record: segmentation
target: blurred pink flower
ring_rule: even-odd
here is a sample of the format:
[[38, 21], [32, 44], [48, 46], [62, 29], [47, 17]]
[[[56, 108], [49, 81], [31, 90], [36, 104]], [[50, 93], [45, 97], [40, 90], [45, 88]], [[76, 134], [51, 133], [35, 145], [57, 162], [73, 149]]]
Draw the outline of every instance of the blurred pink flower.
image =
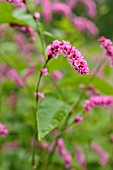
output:
[[63, 75], [62, 72], [58, 71], [60, 70], [56, 70], [52, 73], [52, 77], [57, 81], [61, 79], [62, 79]]
[[98, 33], [99, 32], [97, 27], [96, 26], [93, 22], [86, 18], [80, 17], [75, 16], [74, 18], [73, 16], [72, 22], [74, 25], [80, 32], [84, 31], [88, 31], [88, 34], [89, 32], [92, 36], [96, 36]]
[[71, 9], [74, 8], [77, 2], [77, 0], [67, 0], [67, 4]]
[[25, 8], [25, 5], [24, 0], [6, 0], [7, 2], [12, 3], [13, 3], [15, 7], [20, 8]]
[[85, 100], [84, 105], [84, 112], [90, 112], [92, 108], [97, 107], [107, 107], [112, 105], [113, 103], [113, 96], [93, 96], [91, 97], [87, 100]]
[[3, 24], [1, 25], [0, 26], [0, 36], [2, 36], [5, 32], [7, 29], [8, 24], [7, 26], [7, 24]]
[[5, 124], [1, 124], [0, 122], [0, 135], [4, 136], [7, 135], [8, 131], [8, 130]]
[[23, 80], [15, 69], [10, 69], [8, 73], [9, 73], [9, 77], [19, 86], [21, 87], [25, 87], [25, 85], [23, 81]]
[[76, 154], [76, 158], [77, 162], [81, 165], [82, 169], [82, 170], [86, 170], [85, 156], [82, 151], [82, 150], [78, 145], [75, 149]]
[[96, 15], [96, 4], [94, 0], [79, 0], [86, 6], [87, 12], [89, 17], [95, 17]]
[[100, 157], [100, 161], [99, 161], [101, 166], [105, 166], [107, 163], [108, 159], [108, 155], [102, 148], [99, 144], [95, 143], [94, 142], [91, 146], [91, 149], [96, 152], [99, 156]]
[[24, 75], [23, 80], [24, 78], [24, 80], [30, 76], [35, 73], [35, 72], [34, 68], [29, 68], [31, 69], [26, 69]]
[[10, 68], [7, 64], [0, 64], [0, 80], [4, 80], [8, 78], [8, 72]]
[[64, 143], [63, 139], [58, 139], [57, 143], [57, 147], [56, 148], [57, 152], [61, 158], [62, 158], [64, 162], [64, 166], [67, 168], [71, 168], [70, 167], [72, 164], [72, 159], [71, 155], [66, 149], [64, 145]]
[[106, 54], [110, 59], [110, 66], [113, 66], [113, 44], [111, 40], [106, 38], [103, 36], [101, 37], [100, 37], [98, 41], [101, 42], [102, 45], [101, 45], [104, 50], [105, 50]]
[[40, 3], [42, 3], [43, 13], [44, 16], [46, 20], [50, 21], [52, 18], [52, 11], [51, 4], [50, 0], [41, 0]]
[[72, 14], [70, 6], [64, 3], [60, 2], [54, 2], [51, 7], [53, 12], [57, 12], [61, 13], [65, 16], [69, 18], [71, 18]]

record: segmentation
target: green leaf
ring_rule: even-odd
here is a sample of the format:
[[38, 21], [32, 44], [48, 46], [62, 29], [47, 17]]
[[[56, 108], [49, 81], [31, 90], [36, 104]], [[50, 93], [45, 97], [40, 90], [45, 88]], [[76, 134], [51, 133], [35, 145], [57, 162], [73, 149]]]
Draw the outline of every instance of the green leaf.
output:
[[19, 9], [13, 10], [13, 5], [9, 3], [5, 2], [1, 2], [3, 3], [0, 3], [0, 16], [1, 14], [0, 19], [0, 23], [13, 23], [23, 25], [29, 26], [35, 29], [37, 29], [36, 23], [35, 22], [32, 16], [33, 15], [28, 14], [25, 14], [25, 10], [21, 9]]
[[47, 97], [41, 101], [38, 112], [37, 112], [38, 128], [38, 136], [39, 140], [40, 140], [52, 130], [59, 125], [64, 118], [65, 118], [69, 111], [69, 106], [63, 102], [58, 99], [54, 97], [49, 97], [49, 96]]

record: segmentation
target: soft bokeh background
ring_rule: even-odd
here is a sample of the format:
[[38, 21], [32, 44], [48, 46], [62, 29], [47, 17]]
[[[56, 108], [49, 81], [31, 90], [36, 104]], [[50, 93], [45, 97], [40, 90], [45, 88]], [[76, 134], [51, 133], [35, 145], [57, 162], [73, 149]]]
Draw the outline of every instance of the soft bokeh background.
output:
[[[102, 35], [113, 40], [113, 0], [95, 0], [97, 10], [94, 17], [87, 14], [88, 10], [85, 5], [78, 0], [77, 4], [72, 6], [71, 13], [72, 11], [73, 17], [69, 16], [65, 6], [64, 11], [59, 13], [59, 9], [55, 10], [51, 13], [51, 20], [48, 16], [50, 11], [50, 6], [46, 7], [46, 0], [40, 1], [26, 0], [27, 6], [32, 15], [37, 11], [40, 13], [40, 17], [38, 21], [35, 21], [38, 23], [39, 33], [32, 32], [31, 35], [24, 33], [26, 32], [18, 27], [11, 26], [11, 24], [15, 24], [26, 25], [35, 28], [35, 26], [33, 18], [25, 17], [28, 15], [28, 11], [24, 9], [20, 9], [9, 3], [0, 2], [0, 66], [0, 122], [7, 126], [9, 133], [5, 136], [0, 135], [0, 170], [31, 170], [31, 159], [34, 128], [35, 97], [34, 94], [38, 77], [45, 60], [45, 54], [46, 46], [56, 39], [69, 41], [74, 46], [79, 49], [89, 64], [90, 71], [90, 75], [79, 75], [72, 69], [67, 60], [67, 59], [61, 56], [56, 60], [52, 59], [48, 64], [49, 76], [43, 77], [40, 88], [40, 91], [44, 93], [47, 99], [40, 102], [39, 109], [41, 107], [41, 103], [45, 102], [44, 110], [39, 111], [42, 116], [42, 126], [44, 127], [48, 126], [49, 121], [44, 119], [44, 113], [47, 117], [51, 110], [49, 109], [52, 105], [53, 113], [56, 107], [59, 107], [59, 103], [65, 103], [64, 107], [68, 106], [71, 107], [78, 99], [82, 91], [84, 91], [84, 95], [80, 102], [78, 107], [74, 110], [70, 120], [71, 123], [76, 115], [82, 115], [83, 111], [83, 106], [84, 100], [89, 98], [89, 94], [87, 88], [87, 84], [98, 63], [106, 57], [106, 61], [100, 69], [91, 83], [90, 86], [95, 88], [98, 92], [99, 95], [113, 95], [113, 68], [110, 67], [107, 58], [102, 50], [98, 41], [98, 37]], [[108, 108], [96, 108], [92, 110], [91, 114], [85, 113], [83, 122], [79, 125], [75, 124], [67, 128], [61, 137], [64, 141], [66, 149], [71, 153], [73, 161], [72, 167], [77, 170], [85, 170], [76, 159], [77, 154], [75, 150], [77, 146], [81, 147], [88, 170], [113, 170], [113, 135], [113, 118], [112, 107]], [[48, 170], [62, 170], [66, 169], [63, 161], [55, 151], [52, 161], [47, 164], [49, 152], [48, 149], [54, 140], [56, 132], [60, 130], [62, 122], [63, 124], [64, 116], [63, 119], [58, 111], [57, 116], [59, 123], [57, 128], [43, 138], [41, 142], [37, 142], [36, 151], [36, 156], [37, 162], [40, 158], [41, 164], [38, 170], [44, 170], [48, 167]], [[72, 21], [75, 16], [78, 17], [85, 17], [95, 24], [93, 28], [90, 26], [89, 31], [80, 31]], [[92, 143], [96, 143], [102, 147], [105, 156], [107, 155], [108, 160], [104, 161], [105, 165], [102, 166], [99, 161], [100, 156], [91, 149]], [[52, 75], [55, 70], [59, 70], [62, 74], [62, 78], [58, 81], [53, 78]], [[14, 75], [8, 72], [13, 69], [19, 82], [14, 79]], [[57, 1], [66, 4], [72, 1], [61, 0]], [[91, 33], [95, 26], [98, 31]], [[87, 21], [82, 25], [87, 26]], [[54, 123], [50, 125], [54, 128]], [[53, 5], [56, 1], [52, 1]]]

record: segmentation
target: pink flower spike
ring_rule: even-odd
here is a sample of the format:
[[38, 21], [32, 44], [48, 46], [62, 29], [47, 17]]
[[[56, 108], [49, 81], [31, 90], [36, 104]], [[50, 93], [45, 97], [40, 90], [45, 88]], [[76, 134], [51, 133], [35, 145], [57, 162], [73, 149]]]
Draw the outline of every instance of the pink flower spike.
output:
[[80, 74], [89, 74], [89, 70], [90, 71], [88, 67], [88, 65], [86, 61], [80, 52], [74, 47], [70, 44], [70, 42], [62, 40], [60, 43], [58, 40], [54, 40], [56, 41], [53, 41], [53, 43], [47, 46], [46, 53], [48, 57], [48, 59], [54, 58], [58, 58], [59, 53], [60, 53], [65, 57], [66, 55], [71, 65], [74, 69], [75, 70]]
[[48, 75], [48, 69], [46, 68], [42, 68], [40, 72], [42, 73], [40, 74], [47, 75]]
[[33, 16], [34, 16], [34, 19], [39, 19], [40, 17], [40, 13], [39, 12], [35, 12]]
[[74, 120], [75, 123], [79, 124], [83, 121], [83, 117], [77, 116], [76, 116]]
[[8, 129], [7, 129], [6, 125], [0, 123], [0, 135], [4, 136], [8, 133]]
[[36, 93], [35, 91], [34, 95], [37, 96], [38, 96], [38, 98], [44, 99], [45, 97], [46, 96], [42, 93], [40, 92]]

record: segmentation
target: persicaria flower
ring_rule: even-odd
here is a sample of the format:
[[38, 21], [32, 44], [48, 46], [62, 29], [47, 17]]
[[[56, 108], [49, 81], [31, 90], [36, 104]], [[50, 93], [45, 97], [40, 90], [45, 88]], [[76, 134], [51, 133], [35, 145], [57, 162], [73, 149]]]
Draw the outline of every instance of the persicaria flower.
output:
[[81, 165], [82, 169], [82, 170], [86, 170], [85, 156], [82, 151], [81, 147], [77, 146], [75, 149], [76, 157], [77, 162]]
[[35, 93], [37, 92], [33, 93], [36, 95], [34, 96], [38, 96], [38, 98], [44, 99], [45, 97], [46, 96], [42, 93], [41, 92]]
[[79, 124], [83, 121], [83, 117], [79, 116], [76, 116], [74, 120], [75, 123]]
[[72, 159], [71, 155], [66, 149], [64, 145], [64, 143], [63, 139], [59, 139], [57, 142], [57, 145], [56, 149], [60, 157], [63, 159], [65, 167], [68, 168], [70, 167], [72, 163]]
[[40, 74], [47, 75], [48, 75], [48, 69], [46, 68], [42, 68], [40, 72], [42, 73]]
[[98, 33], [99, 32], [98, 29], [94, 23], [88, 19], [83, 17], [74, 17], [73, 16], [72, 21], [74, 25], [80, 32], [85, 31], [89, 32], [92, 36], [96, 36]]
[[49, 59], [53, 58], [57, 58], [60, 52], [63, 56], [67, 56], [68, 59], [72, 67], [80, 74], [88, 74], [89, 72], [89, 70], [88, 65], [86, 61], [78, 50], [74, 47], [67, 41], [64, 41], [64, 40], [60, 42], [57, 40], [55, 40], [50, 46], [49, 44], [46, 51], [46, 55], [47, 54]]
[[61, 74], [63, 73], [58, 70], [56, 70], [52, 73], [52, 77], [56, 80], [58, 80], [62, 79], [63, 74]]
[[85, 7], [86, 5], [88, 15], [91, 17], [97, 16], [96, 15], [96, 2], [95, 4], [94, 0], [80, 0], [83, 4], [84, 2]]
[[93, 96], [91, 97], [87, 100], [85, 100], [84, 107], [84, 112], [90, 112], [92, 108], [97, 107], [104, 107], [111, 106], [113, 103], [113, 96]]
[[110, 65], [113, 66], [113, 44], [111, 40], [106, 38], [103, 36], [101, 36], [98, 40], [100, 43], [101, 41], [101, 46], [105, 51], [106, 55], [110, 58]]
[[8, 132], [8, 130], [5, 124], [1, 124], [0, 122], [0, 135], [5, 136]]
[[108, 159], [108, 155], [99, 144], [95, 143], [94, 143], [91, 145], [91, 149], [96, 152], [99, 156], [100, 158], [99, 162], [101, 166], [105, 166], [107, 163]]

